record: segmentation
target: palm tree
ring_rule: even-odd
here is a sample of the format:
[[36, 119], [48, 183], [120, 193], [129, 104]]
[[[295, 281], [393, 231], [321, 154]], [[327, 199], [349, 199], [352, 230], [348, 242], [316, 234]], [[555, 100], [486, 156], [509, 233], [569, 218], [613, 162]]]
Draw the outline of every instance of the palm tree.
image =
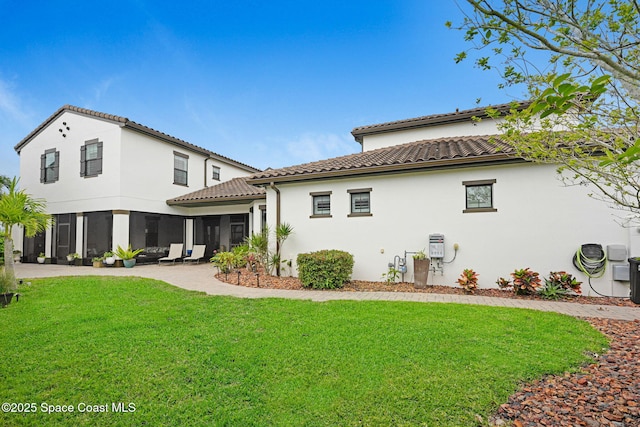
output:
[[5, 273], [11, 277], [13, 284], [13, 289], [16, 289], [15, 274], [13, 256], [13, 250], [12, 229], [14, 225], [23, 226], [27, 237], [32, 237], [48, 228], [52, 223], [52, 217], [45, 212], [45, 201], [33, 198], [23, 190], [17, 189], [19, 179], [14, 178], [9, 181], [7, 188], [9, 192], [0, 194], [0, 223], [2, 226], [0, 232], [4, 240]]

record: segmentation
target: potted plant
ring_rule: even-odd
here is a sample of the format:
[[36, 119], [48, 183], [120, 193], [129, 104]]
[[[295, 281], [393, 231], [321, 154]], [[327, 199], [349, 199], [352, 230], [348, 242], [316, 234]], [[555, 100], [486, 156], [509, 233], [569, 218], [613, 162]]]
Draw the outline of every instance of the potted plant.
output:
[[15, 294], [12, 290], [13, 283], [12, 279], [5, 271], [3, 267], [0, 271], [0, 306], [4, 307], [10, 303], [12, 299]]
[[114, 264], [115, 262], [115, 257], [113, 252], [112, 251], [108, 251], [103, 254], [104, 262], [105, 264], [110, 266]]
[[104, 258], [102, 257], [96, 257], [92, 258], [92, 263], [93, 267], [98, 268], [104, 267], [103, 260], [104, 262]]
[[430, 258], [427, 258], [426, 253], [422, 250], [413, 255], [414, 273], [414, 288], [425, 288], [427, 284], [430, 262]]
[[131, 268], [135, 265], [136, 261], [135, 257], [144, 250], [142, 249], [132, 250], [130, 243], [127, 249], [123, 249], [119, 244], [117, 249], [114, 253], [115, 255], [123, 260], [123, 263], [126, 268]]
[[46, 260], [46, 256], [45, 253], [42, 252], [41, 251], [37, 257], [37, 262], [40, 264], [44, 264]]
[[19, 250], [14, 250], [13, 253], [14, 262], [20, 262], [21, 260], [21, 251]]
[[69, 265], [74, 265], [76, 264], [76, 260], [80, 259], [80, 255], [79, 254], [74, 252], [67, 255], [66, 258], [69, 263]]

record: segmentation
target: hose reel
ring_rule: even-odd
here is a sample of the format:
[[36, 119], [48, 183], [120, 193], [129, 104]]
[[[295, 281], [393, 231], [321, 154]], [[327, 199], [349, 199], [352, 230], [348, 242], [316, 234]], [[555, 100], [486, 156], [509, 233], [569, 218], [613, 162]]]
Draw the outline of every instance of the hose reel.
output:
[[606, 268], [606, 256], [605, 252], [600, 244], [583, 244], [578, 249], [573, 258], [573, 263], [576, 268], [586, 274], [590, 278], [598, 278], [604, 275]]

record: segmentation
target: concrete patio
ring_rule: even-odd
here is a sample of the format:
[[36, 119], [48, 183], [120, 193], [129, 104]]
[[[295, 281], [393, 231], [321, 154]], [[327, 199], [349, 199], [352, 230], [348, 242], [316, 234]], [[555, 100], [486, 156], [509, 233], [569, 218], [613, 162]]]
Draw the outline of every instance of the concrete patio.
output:
[[196, 265], [183, 265], [179, 263], [172, 265], [137, 265], [133, 269], [121, 268], [97, 268], [76, 266], [40, 264], [19, 264], [16, 265], [16, 277], [23, 279], [62, 276], [86, 276], [93, 275], [136, 276], [157, 279], [185, 289], [204, 292], [210, 295], [221, 295], [242, 298], [277, 298], [306, 299], [316, 301], [343, 300], [364, 300], [399, 301], [453, 303], [522, 308], [563, 313], [571, 316], [605, 318], [624, 320], [640, 320], [640, 307], [626, 307], [517, 299], [487, 297], [466, 295], [401, 292], [355, 292], [271, 289], [236, 286], [221, 282], [214, 277], [215, 269], [208, 263]]

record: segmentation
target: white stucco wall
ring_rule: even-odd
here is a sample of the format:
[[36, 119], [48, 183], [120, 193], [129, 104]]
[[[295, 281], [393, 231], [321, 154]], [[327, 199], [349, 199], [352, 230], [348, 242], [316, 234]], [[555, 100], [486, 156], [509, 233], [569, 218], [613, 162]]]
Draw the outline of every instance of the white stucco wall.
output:
[[416, 141], [438, 138], [462, 136], [483, 135], [493, 135], [499, 133], [497, 129], [497, 121], [493, 119], [483, 119], [482, 121], [476, 122], [469, 120], [465, 122], [437, 126], [433, 126], [383, 133], [374, 134], [365, 136], [362, 143], [363, 151], [367, 151], [406, 143]]
[[[516, 269], [529, 267], [544, 276], [551, 271], [566, 270], [583, 281], [584, 295], [594, 294], [588, 288], [585, 275], [577, 271], [572, 264], [573, 255], [581, 244], [590, 243], [630, 245], [629, 231], [616, 222], [616, 213], [603, 204], [588, 197], [586, 187], [562, 187], [553, 166], [521, 164], [429, 172], [411, 173], [280, 185], [282, 221], [294, 226], [294, 233], [283, 246], [283, 258], [295, 258], [298, 253], [327, 249], [340, 249], [353, 253], [355, 260], [353, 279], [379, 280], [396, 254], [403, 257], [405, 251], [416, 251], [428, 248], [428, 234], [441, 233], [445, 235], [445, 262], [454, 257], [453, 244], [458, 243], [460, 247], [455, 261], [444, 265], [444, 275], [430, 273], [429, 283], [457, 286], [456, 281], [463, 269], [472, 268], [479, 273], [479, 286], [494, 287], [497, 277], [507, 277]], [[462, 181], [496, 179], [494, 186], [494, 206], [499, 211], [483, 213], [462, 213], [465, 206], [465, 188]], [[348, 189], [371, 188], [371, 217], [347, 217], [350, 207]], [[331, 218], [311, 218], [312, 200], [309, 192], [331, 191]], [[604, 278], [591, 280], [600, 293], [628, 296], [629, 282], [613, 282], [609, 268]], [[268, 189], [269, 223], [275, 225], [275, 193]], [[404, 279], [412, 282], [412, 259], [408, 257], [409, 272]]]
[[[208, 186], [237, 177], [249, 175], [247, 171], [233, 164], [210, 158], [205, 162], [206, 156], [119, 126], [115, 123], [66, 111], [22, 148], [20, 155], [21, 186], [35, 197], [45, 199], [47, 203], [47, 209], [51, 214], [117, 210], [124, 210], [187, 215], [186, 210], [168, 206], [165, 200], [204, 188], [206, 172]], [[103, 142], [102, 174], [94, 177], [80, 177], [80, 148], [87, 141], [95, 139]], [[40, 183], [40, 157], [47, 149], [55, 149], [60, 152], [59, 179], [51, 183]], [[174, 151], [188, 155], [188, 186], [173, 184]], [[213, 165], [220, 167], [220, 182], [211, 179]]]
[[[169, 143], [153, 139], [134, 131], [124, 129], [122, 135], [122, 147], [119, 162], [122, 179], [118, 191], [121, 195], [120, 208], [137, 211], [160, 213], [174, 213], [174, 209], [166, 204], [166, 200], [200, 189], [204, 187], [204, 162], [205, 156], [182, 148]], [[188, 156], [188, 186], [174, 184], [174, 152]]]
[[[47, 203], [47, 211], [52, 214], [117, 209], [119, 204], [120, 170], [119, 166], [120, 150], [120, 127], [113, 123], [98, 119], [91, 119], [67, 111], [23, 147], [20, 154], [20, 186], [34, 197], [45, 199]], [[84, 178], [80, 176], [80, 148], [86, 141], [96, 139], [103, 142], [103, 173], [95, 177]], [[59, 169], [59, 179], [54, 183], [40, 183], [40, 157], [47, 149], [55, 149], [60, 152]], [[58, 132], [61, 128], [65, 132]]]

